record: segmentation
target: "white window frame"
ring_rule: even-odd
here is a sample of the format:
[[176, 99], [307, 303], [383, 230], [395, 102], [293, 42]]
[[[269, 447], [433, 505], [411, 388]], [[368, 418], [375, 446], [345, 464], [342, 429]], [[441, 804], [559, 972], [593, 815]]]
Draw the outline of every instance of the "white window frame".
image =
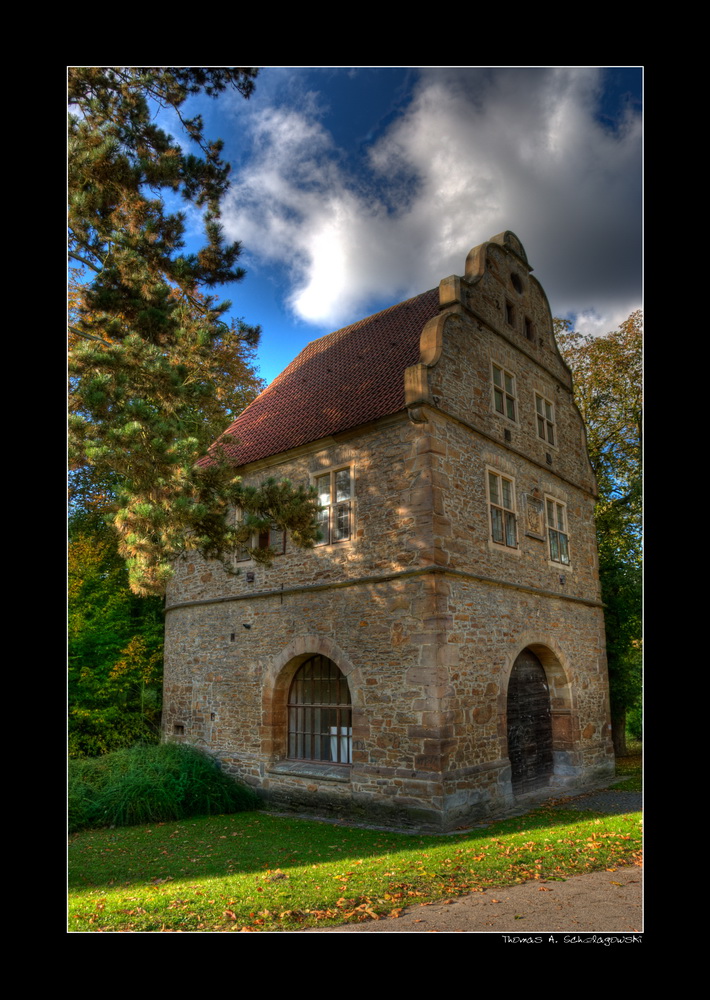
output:
[[[254, 532], [249, 540], [237, 548], [235, 555], [235, 562], [246, 562], [252, 560], [251, 550], [271, 547], [277, 556], [286, 552], [286, 532], [273, 525], [268, 532]], [[235, 519], [237, 524], [242, 520], [243, 512], [237, 508], [235, 512]]]
[[[517, 423], [517, 415], [518, 409], [516, 379], [515, 375], [499, 363], [492, 361], [491, 366], [492, 406], [493, 410], [496, 414]], [[499, 373], [499, 381], [496, 381], [496, 373]], [[500, 400], [500, 409], [496, 403]], [[513, 415], [509, 414], [511, 409]]]
[[570, 566], [569, 545], [569, 535], [567, 511], [566, 503], [553, 496], [545, 494], [545, 519], [550, 562], [566, 566]]
[[[313, 484], [318, 492], [322, 508], [318, 516], [318, 525], [323, 537], [315, 545], [324, 545], [339, 544], [350, 541], [354, 536], [354, 488], [355, 480], [353, 467], [349, 465], [341, 465], [311, 475]], [[342, 473], [348, 473], [348, 497], [343, 496]], [[338, 476], [342, 476], [339, 483]]]
[[557, 435], [555, 417], [555, 407], [554, 403], [538, 391], [535, 391], [535, 412], [536, 430], [538, 438], [553, 447], [557, 447]]
[[518, 550], [518, 539], [517, 516], [515, 478], [488, 466], [486, 470], [486, 487], [488, 500], [490, 535], [492, 542], [497, 546], [510, 550]]

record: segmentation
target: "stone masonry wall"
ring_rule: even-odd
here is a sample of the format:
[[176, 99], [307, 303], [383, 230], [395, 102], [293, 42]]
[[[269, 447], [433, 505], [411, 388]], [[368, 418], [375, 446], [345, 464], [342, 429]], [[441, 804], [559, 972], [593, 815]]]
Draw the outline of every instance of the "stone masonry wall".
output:
[[[550, 789], [572, 788], [612, 769], [604, 631], [593, 520], [594, 488], [581, 419], [572, 401], [570, 376], [556, 351], [545, 294], [516, 255], [491, 242], [469, 255], [466, 278], [442, 282], [442, 302], [449, 309], [438, 328], [437, 352], [423, 352], [424, 389], [417, 408], [243, 469], [245, 482], [256, 483], [271, 475], [306, 484], [325, 471], [349, 467], [354, 485], [352, 538], [302, 551], [290, 544], [269, 568], [242, 561], [238, 577], [193, 555], [179, 561], [167, 594], [164, 723], [166, 736], [203, 746], [275, 804], [421, 828], [448, 829], [513, 807], [506, 720], [508, 683], [515, 659], [525, 648], [533, 651], [545, 668], [552, 708], [554, 772]], [[353, 709], [352, 766], [288, 760], [286, 704], [291, 677], [306, 657], [318, 653], [335, 661], [348, 679]], [[492, 540], [488, 469], [513, 481], [517, 545], [502, 545]], [[570, 564], [551, 560], [543, 507], [546, 496], [565, 507]], [[515, 421], [495, 411], [491, 370], [494, 363], [515, 376]], [[555, 443], [540, 440], [536, 428], [535, 392], [555, 403]]]
[[[422, 486], [419, 474], [412, 475], [412, 463], [417, 458], [417, 441], [422, 434], [403, 412], [393, 418], [352, 435], [340, 435], [338, 441], [321, 442], [293, 457], [270, 463], [257, 463], [255, 469], [246, 469], [243, 476], [245, 484], [258, 484], [270, 476], [289, 479], [294, 485], [313, 483], [316, 477], [333, 468], [350, 467], [354, 483], [353, 511], [354, 529], [350, 540], [306, 550], [296, 548], [288, 538], [286, 553], [277, 557], [270, 568], [250, 562], [234, 563], [238, 576], [227, 575], [218, 561], [207, 563], [196, 554], [177, 561], [174, 578], [168, 588], [167, 603], [237, 596], [268, 589], [339, 581], [413, 567], [428, 558], [425, 550], [430, 547], [428, 483]], [[254, 572], [254, 583], [247, 582], [246, 571]]]

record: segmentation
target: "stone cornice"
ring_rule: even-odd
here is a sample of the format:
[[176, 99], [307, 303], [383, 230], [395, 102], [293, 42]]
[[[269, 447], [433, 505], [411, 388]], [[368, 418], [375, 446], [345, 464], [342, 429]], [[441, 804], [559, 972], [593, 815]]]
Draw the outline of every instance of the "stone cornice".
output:
[[544, 470], [547, 475], [552, 475], [595, 500], [597, 494], [589, 488], [569, 478], [551, 466], [537, 460], [528, 454], [504, 442], [459, 416], [453, 413], [441, 409], [432, 402], [421, 402], [412, 406], [411, 411], [415, 414], [412, 418], [417, 424], [426, 422], [426, 409], [430, 409], [440, 416], [461, 425], [486, 440], [507, 452], [514, 454], [540, 469]]
[[403, 570], [336, 581], [276, 588], [236, 595], [176, 602], [166, 607], [165, 612], [187, 607], [202, 606], [248, 600], [254, 600], [296, 593], [308, 593], [364, 585], [368, 585], [433, 574], [445, 577], [464, 579], [493, 586], [498, 586], [536, 595], [603, 609], [603, 603], [595, 599], [584, 598], [495, 578], [472, 573], [467, 571], [437, 566], [427, 566], [414, 569]]

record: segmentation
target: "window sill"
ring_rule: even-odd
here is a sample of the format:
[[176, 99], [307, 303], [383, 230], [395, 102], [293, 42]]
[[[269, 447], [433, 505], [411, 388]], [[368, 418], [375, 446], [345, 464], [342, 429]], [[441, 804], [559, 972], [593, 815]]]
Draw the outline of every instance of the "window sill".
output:
[[506, 553], [517, 558], [522, 557], [522, 551], [519, 545], [515, 547], [505, 545], [505, 544], [495, 542], [489, 538], [488, 543], [488, 548], [489, 552], [502, 553]]
[[324, 762], [295, 760], [281, 760], [268, 767], [267, 771], [271, 774], [290, 775], [298, 777], [315, 778], [321, 780], [346, 782], [351, 780], [351, 765]]

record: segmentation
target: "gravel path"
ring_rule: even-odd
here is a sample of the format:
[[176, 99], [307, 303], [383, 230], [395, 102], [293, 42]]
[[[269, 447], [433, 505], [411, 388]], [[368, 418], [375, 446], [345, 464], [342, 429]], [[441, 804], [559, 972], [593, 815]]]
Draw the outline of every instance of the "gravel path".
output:
[[555, 808], [562, 809], [578, 809], [582, 811], [591, 810], [613, 815], [619, 815], [629, 812], [642, 811], [642, 792], [629, 792], [606, 790], [599, 790], [556, 803]]
[[297, 933], [362, 933], [471, 932], [527, 936], [555, 932], [574, 933], [621, 934], [627, 939], [643, 930], [642, 897], [642, 869], [633, 865], [610, 871], [598, 871], [558, 881], [532, 880], [512, 887], [491, 889], [457, 899], [406, 909], [397, 919], [385, 918], [375, 921], [302, 931]]
[[[486, 933], [526, 936], [555, 932], [621, 935], [626, 944], [643, 930], [642, 894], [643, 888], [642, 869], [636, 865], [571, 877], [562, 881], [533, 880], [512, 887], [492, 889], [457, 899], [405, 909], [399, 917], [326, 928], [304, 930], [297, 933], [382, 933], [451, 932]], [[600, 812], [617, 815], [642, 809], [642, 793], [603, 789], [558, 801], [553, 808]]]

